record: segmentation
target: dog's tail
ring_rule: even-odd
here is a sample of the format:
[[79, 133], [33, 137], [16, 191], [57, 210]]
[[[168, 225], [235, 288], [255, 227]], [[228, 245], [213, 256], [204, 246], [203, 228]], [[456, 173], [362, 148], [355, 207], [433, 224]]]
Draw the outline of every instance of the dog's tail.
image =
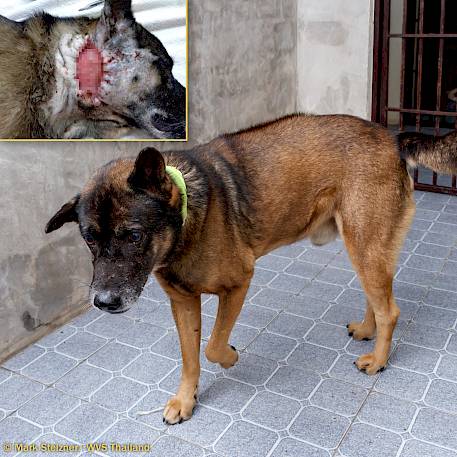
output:
[[406, 161], [408, 165], [414, 168], [421, 166], [429, 168], [438, 173], [453, 175], [457, 175], [457, 130], [441, 137], [437, 137], [416, 132], [403, 132], [397, 135], [397, 139], [401, 157]]

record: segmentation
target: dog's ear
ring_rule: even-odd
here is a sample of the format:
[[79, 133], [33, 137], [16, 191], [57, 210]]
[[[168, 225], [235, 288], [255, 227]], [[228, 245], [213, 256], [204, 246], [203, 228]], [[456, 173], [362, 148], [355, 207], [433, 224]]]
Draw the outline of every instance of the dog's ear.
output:
[[132, 10], [132, 0], [105, 0], [101, 18], [102, 21], [106, 23], [110, 28], [112, 27], [121, 20], [134, 21], [134, 18]]
[[80, 196], [78, 194], [68, 202], [62, 206], [60, 210], [50, 219], [45, 228], [45, 233], [49, 233], [58, 229], [63, 225], [68, 222], [78, 222], [78, 215], [76, 209]]
[[128, 183], [131, 188], [142, 190], [154, 193], [163, 193], [165, 189], [166, 179], [166, 174], [164, 158], [160, 152], [154, 148], [149, 147], [141, 150], [135, 162], [133, 170], [128, 178]]

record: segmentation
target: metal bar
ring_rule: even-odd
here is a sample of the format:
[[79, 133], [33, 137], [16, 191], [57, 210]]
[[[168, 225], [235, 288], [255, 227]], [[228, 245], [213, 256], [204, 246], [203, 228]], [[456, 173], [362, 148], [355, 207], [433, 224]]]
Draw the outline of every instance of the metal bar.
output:
[[390, 28], [390, 0], [384, 0], [383, 25], [383, 34], [382, 57], [382, 67], [381, 72], [383, 76], [382, 81], [380, 103], [381, 108], [380, 119], [382, 125], [387, 126], [387, 112], [385, 108], [388, 104], [388, 81], [389, 59], [389, 38], [388, 36]]
[[[403, 109], [405, 100], [405, 72], [406, 50], [406, 40], [402, 38], [402, 52], [401, 59], [400, 94], [400, 108]], [[402, 33], [406, 35], [407, 29], [408, 0], [403, 0], [403, 10]], [[399, 118], [399, 125], [400, 131], [404, 131], [404, 112], [400, 111]]]
[[381, 32], [381, 24], [382, 20], [381, 13], [381, 8], [382, 0], [376, 0], [375, 3], [374, 39], [373, 60], [373, 68], [372, 91], [372, 107], [371, 120], [375, 122], [379, 122], [380, 118], [379, 104], [380, 96], [380, 86], [383, 76], [380, 71], [380, 61], [382, 53], [381, 48], [382, 39]]
[[[423, 60], [423, 39], [419, 37], [418, 63], [418, 69], [416, 91], [416, 109], [420, 110], [421, 106], [422, 96], [422, 82]], [[425, 0], [420, 0], [419, 13], [419, 33], [423, 35], [424, 23], [424, 4]], [[421, 116], [419, 112], [416, 116], [416, 131], [420, 132], [421, 122]]]
[[409, 109], [405, 108], [388, 107], [384, 109], [387, 111], [400, 112], [416, 114], [426, 114], [440, 116], [444, 116], [457, 117], [457, 112], [436, 111], [430, 110]]
[[419, 38], [423, 39], [428, 38], [457, 38], [457, 34], [448, 34], [442, 33], [444, 34], [438, 33], [440, 34], [433, 33], [423, 34], [425, 33], [404, 34], [397, 34], [393, 33], [395, 34], [388, 34], [389, 38]]
[[[457, 188], [453, 187], [441, 186], [421, 183], [417, 181], [416, 175], [417, 170], [415, 170], [415, 189], [420, 190], [438, 193], [440, 193], [452, 195], [457, 195]], [[455, 186], [455, 183], [452, 185]]]

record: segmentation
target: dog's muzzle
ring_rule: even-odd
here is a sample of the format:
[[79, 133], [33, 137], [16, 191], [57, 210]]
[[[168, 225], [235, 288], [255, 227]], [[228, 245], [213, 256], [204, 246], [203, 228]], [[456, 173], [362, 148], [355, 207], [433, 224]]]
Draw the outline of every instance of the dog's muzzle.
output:
[[123, 307], [123, 302], [121, 297], [109, 292], [96, 293], [93, 302], [94, 306], [98, 308], [103, 311], [111, 313], [119, 313], [128, 310]]

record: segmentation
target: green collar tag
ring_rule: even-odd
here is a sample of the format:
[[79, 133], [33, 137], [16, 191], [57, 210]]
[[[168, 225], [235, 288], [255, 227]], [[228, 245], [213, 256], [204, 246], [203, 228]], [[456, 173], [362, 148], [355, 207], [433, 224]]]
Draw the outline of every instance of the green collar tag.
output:
[[170, 166], [166, 166], [166, 172], [170, 177], [172, 181], [178, 188], [180, 192], [182, 201], [181, 211], [181, 215], [183, 220], [183, 226], [187, 216], [187, 190], [185, 181], [181, 172], [177, 168]]

